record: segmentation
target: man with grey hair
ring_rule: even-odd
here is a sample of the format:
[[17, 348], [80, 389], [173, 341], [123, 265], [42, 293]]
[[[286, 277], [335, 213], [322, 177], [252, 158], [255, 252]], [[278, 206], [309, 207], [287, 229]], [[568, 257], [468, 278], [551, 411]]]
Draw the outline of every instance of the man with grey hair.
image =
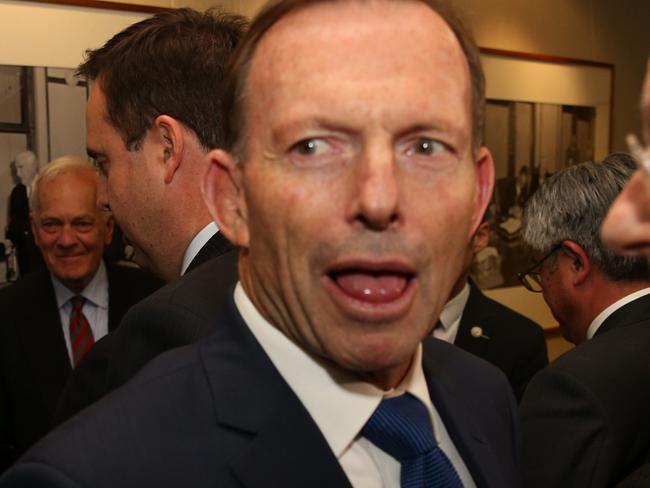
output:
[[30, 274], [13, 285], [0, 290], [0, 309], [3, 315], [0, 331], [0, 471], [6, 468], [23, 452], [48, 431], [56, 402], [69, 375], [96, 341], [114, 328], [131, 305], [143, 298], [157, 287], [157, 282], [139, 270], [106, 265], [102, 260], [102, 251], [112, 237], [113, 217], [96, 206], [98, 173], [84, 157], [66, 156], [49, 163], [36, 177], [30, 197], [32, 229], [48, 269]]
[[634, 172], [635, 164], [627, 154], [611, 154], [601, 163], [588, 162], [568, 168], [547, 180], [529, 202], [524, 212], [523, 238], [532, 250], [537, 263], [520, 277], [529, 290], [542, 292], [565, 337], [578, 346], [541, 371], [529, 384], [521, 404], [524, 438], [524, 460], [528, 487], [611, 487], [643, 463], [650, 446], [650, 424], [646, 421], [650, 403], [648, 352], [650, 348], [650, 282], [646, 258], [620, 256], [605, 247], [600, 240], [599, 229], [609, 207]]

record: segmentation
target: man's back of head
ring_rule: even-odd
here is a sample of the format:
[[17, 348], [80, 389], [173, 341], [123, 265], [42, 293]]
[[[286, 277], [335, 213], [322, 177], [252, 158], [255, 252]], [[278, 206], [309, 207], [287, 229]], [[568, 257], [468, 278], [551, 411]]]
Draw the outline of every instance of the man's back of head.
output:
[[[548, 179], [531, 198], [523, 213], [523, 238], [540, 263], [534, 272], [539, 274], [544, 297], [567, 337], [576, 344], [585, 340], [588, 326], [598, 313], [618, 299], [636, 289], [647, 286], [649, 276], [648, 265], [645, 259], [621, 256], [604, 246], [600, 238], [599, 229], [609, 207], [634, 172], [635, 164], [631, 157], [621, 152], [607, 156], [602, 162], [587, 162], [567, 168]], [[568, 266], [561, 266], [564, 260]]]
[[88, 52], [86, 60], [77, 70], [80, 75], [94, 81], [87, 112], [87, 147], [105, 176], [105, 187], [100, 196], [100, 203], [110, 207], [126, 236], [134, 246], [140, 262], [168, 281], [179, 276], [184, 252], [192, 238], [211, 220], [201, 201], [200, 179], [207, 168], [203, 156], [210, 149], [221, 146], [223, 141], [223, 114], [221, 96], [225, 66], [246, 25], [244, 18], [215, 11], [200, 13], [190, 9], [179, 9], [157, 15], [129, 27], [112, 38], [101, 48]]

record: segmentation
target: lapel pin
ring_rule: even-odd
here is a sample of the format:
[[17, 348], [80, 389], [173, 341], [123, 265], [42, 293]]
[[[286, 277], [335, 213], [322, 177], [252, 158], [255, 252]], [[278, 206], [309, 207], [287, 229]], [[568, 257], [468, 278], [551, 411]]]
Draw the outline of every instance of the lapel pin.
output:
[[483, 334], [483, 330], [480, 326], [475, 326], [470, 329], [470, 333], [473, 338], [478, 338], [489, 339], [489, 337]]

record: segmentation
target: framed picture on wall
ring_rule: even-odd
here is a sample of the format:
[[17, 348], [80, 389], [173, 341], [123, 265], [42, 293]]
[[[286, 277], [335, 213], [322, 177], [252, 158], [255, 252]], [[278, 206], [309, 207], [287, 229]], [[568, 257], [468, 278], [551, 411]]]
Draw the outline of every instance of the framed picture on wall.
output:
[[486, 118], [484, 135], [485, 143], [492, 153], [495, 163], [495, 191], [486, 218], [490, 226], [489, 245], [475, 256], [472, 272], [475, 281], [484, 289], [519, 286], [515, 273], [529, 268], [530, 259], [520, 238], [522, 209], [528, 199], [545, 179], [561, 169], [588, 160], [600, 160], [610, 152], [614, 66], [610, 64], [574, 59], [482, 48], [482, 60], [486, 77]]

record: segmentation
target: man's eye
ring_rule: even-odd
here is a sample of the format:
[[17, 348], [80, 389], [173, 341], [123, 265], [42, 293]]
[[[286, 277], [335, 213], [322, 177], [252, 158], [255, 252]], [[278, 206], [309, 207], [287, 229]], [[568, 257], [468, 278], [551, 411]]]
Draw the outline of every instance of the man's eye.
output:
[[107, 168], [108, 164], [106, 160], [102, 158], [92, 158], [92, 162], [102, 176], [107, 176]]
[[306, 139], [299, 142], [292, 147], [292, 150], [303, 156], [317, 156], [322, 154], [327, 151], [328, 147], [327, 143], [321, 139]]
[[441, 142], [431, 139], [426, 138], [422, 138], [417, 140], [409, 150], [413, 154], [420, 155], [431, 156], [440, 152], [446, 148]]
[[45, 221], [41, 223], [41, 226], [43, 230], [49, 233], [58, 231], [58, 230], [61, 226], [61, 224], [55, 221]]
[[74, 223], [74, 227], [79, 231], [82, 232], [86, 232], [90, 231], [93, 227], [93, 223], [89, 221], [80, 221]]

